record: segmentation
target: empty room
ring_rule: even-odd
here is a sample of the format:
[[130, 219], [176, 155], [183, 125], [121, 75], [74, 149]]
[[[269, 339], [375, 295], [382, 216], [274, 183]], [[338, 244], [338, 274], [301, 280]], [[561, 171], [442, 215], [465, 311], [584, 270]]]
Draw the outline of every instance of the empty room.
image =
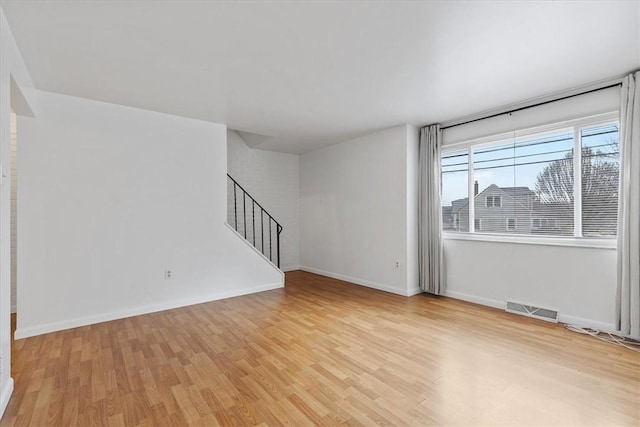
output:
[[640, 425], [640, 1], [414, 1], [0, 0], [0, 426], [157, 426], [494, 425], [531, 426]]

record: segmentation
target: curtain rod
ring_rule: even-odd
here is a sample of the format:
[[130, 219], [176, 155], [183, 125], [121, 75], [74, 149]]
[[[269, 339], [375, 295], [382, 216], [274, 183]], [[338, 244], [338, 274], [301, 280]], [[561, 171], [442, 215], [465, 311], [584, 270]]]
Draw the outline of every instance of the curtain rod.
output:
[[450, 125], [439, 128], [443, 130], [483, 120], [517, 112], [531, 108], [579, 96], [603, 90], [621, 86], [622, 82], [616, 83], [605, 86], [557, 98], [552, 99], [521, 107], [498, 113], [493, 114], [486, 116]]

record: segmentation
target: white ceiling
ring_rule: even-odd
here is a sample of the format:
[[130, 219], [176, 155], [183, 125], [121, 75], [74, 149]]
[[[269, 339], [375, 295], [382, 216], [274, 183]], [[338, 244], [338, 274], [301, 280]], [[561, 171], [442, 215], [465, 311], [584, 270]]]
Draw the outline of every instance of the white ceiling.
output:
[[402, 123], [421, 125], [449, 120], [619, 75], [640, 67], [640, 1], [524, 2], [285, 2], [115, 1], [0, 1], [36, 85], [40, 89], [227, 124], [252, 136], [252, 145], [263, 149], [300, 153]]

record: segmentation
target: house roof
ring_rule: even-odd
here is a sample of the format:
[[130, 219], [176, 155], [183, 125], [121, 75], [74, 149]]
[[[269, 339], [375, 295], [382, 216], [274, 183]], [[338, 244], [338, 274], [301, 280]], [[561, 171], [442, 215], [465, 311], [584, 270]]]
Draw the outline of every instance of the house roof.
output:
[[[495, 184], [491, 184], [481, 192], [475, 196], [476, 199], [484, 195], [490, 190], [498, 190], [517, 201], [521, 197], [526, 197], [534, 195], [536, 193], [527, 187], [500, 187]], [[462, 199], [458, 199], [451, 202], [452, 213], [458, 212], [468, 206], [469, 198], [464, 198]], [[459, 207], [456, 209], [454, 208]]]
[[501, 190], [510, 195], [513, 197], [520, 196], [526, 196], [535, 195], [535, 192], [530, 189], [527, 187], [499, 187]]

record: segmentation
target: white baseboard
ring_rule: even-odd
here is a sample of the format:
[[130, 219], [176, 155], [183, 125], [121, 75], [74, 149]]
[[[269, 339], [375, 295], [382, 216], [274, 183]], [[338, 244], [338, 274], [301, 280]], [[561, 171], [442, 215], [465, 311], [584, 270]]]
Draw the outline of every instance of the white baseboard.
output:
[[96, 315], [33, 326], [16, 330], [14, 336], [16, 340], [52, 332], [95, 324], [129, 317], [193, 305], [240, 296], [261, 292], [276, 289], [284, 288], [284, 279], [282, 282], [258, 286], [250, 288], [213, 293], [208, 295], [176, 301], [172, 301], [148, 306], [133, 308], [117, 312], [107, 313]]
[[5, 411], [11, 397], [14, 387], [14, 380], [10, 376], [7, 382], [2, 389], [0, 396], [0, 419]]
[[582, 318], [565, 314], [559, 313], [558, 316], [558, 321], [561, 323], [584, 327], [593, 328], [605, 332], [620, 333], [615, 331], [615, 326], [613, 323], [609, 323]]
[[507, 304], [503, 301], [486, 298], [464, 293], [453, 291], [445, 290], [444, 296], [453, 298], [482, 305], [500, 309], [504, 309]]
[[297, 266], [290, 266], [281, 268], [282, 271], [286, 273], [286, 272], [297, 271], [295, 270], [300, 270], [303, 268], [299, 265], [295, 265]]
[[423, 290], [418, 287], [414, 288], [412, 288], [407, 291], [407, 296], [413, 296], [419, 294], [423, 292]]
[[324, 276], [336, 279], [345, 281], [350, 283], [375, 289], [399, 295], [406, 296], [410, 296], [408, 292], [405, 290], [392, 287], [382, 284], [352, 277], [340, 274], [330, 272], [310, 267], [304, 266], [300, 266], [300, 269], [304, 271]]
[[[566, 324], [570, 324], [578, 326], [594, 328], [606, 332], [615, 332], [615, 325], [611, 323], [602, 322], [569, 315], [559, 312], [558, 317], [558, 322]], [[506, 305], [506, 301], [496, 300], [459, 292], [446, 290], [444, 296], [495, 308], [502, 310], [504, 310]]]

